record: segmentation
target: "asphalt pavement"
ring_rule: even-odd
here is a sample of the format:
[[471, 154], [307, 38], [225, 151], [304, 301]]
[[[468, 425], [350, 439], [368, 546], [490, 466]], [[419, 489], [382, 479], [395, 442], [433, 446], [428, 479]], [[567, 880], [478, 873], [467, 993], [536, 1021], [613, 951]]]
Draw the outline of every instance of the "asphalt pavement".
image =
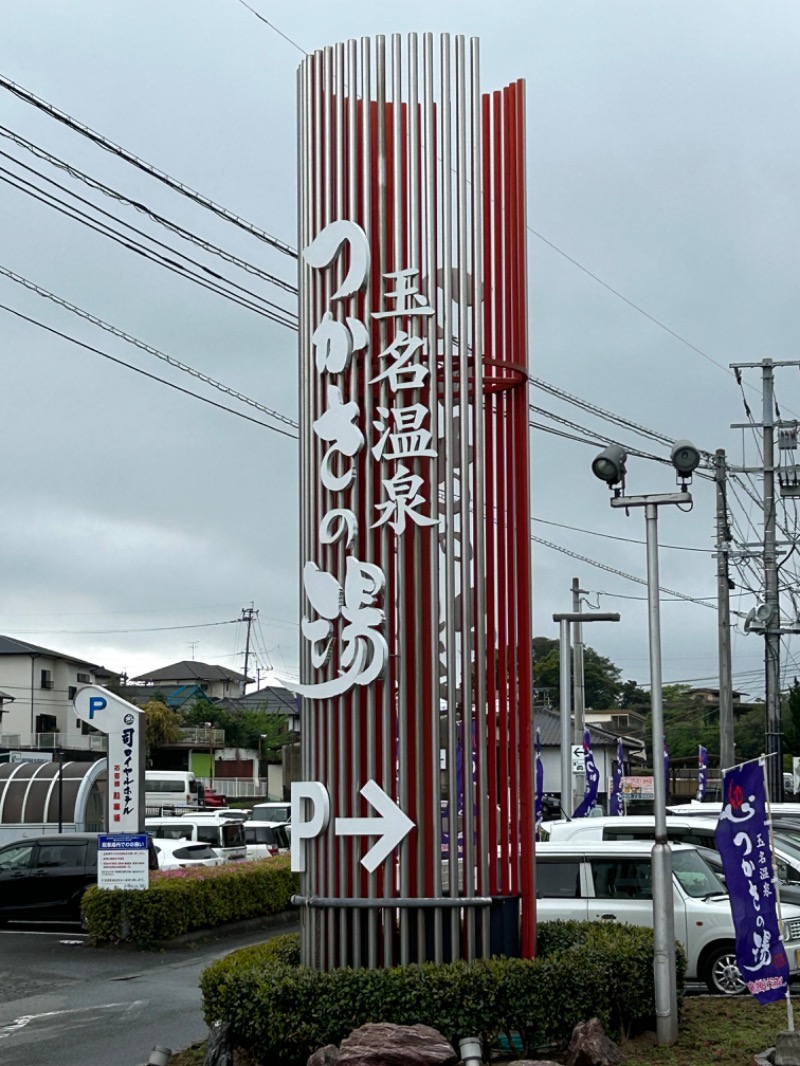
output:
[[202, 1015], [199, 979], [204, 967], [231, 951], [297, 928], [295, 924], [284, 923], [266, 928], [209, 933], [209, 938], [150, 952], [125, 947], [93, 948], [85, 935], [66, 926], [0, 929], [0, 1065], [12, 1066], [142, 1066], [155, 1044], [177, 1050], [206, 1037], [207, 1028]]

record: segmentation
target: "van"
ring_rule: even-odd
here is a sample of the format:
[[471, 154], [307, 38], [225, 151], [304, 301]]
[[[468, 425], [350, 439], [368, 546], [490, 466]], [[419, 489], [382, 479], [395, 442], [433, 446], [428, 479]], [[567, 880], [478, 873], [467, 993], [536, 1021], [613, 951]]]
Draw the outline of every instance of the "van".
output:
[[152, 808], [173, 807], [198, 807], [200, 803], [200, 789], [194, 774], [188, 771], [169, 771], [145, 770], [145, 805]]
[[[576, 840], [536, 844], [535, 867], [536, 921], [565, 920], [620, 922], [652, 928], [654, 923], [652, 889], [652, 842], [587, 842]], [[675, 937], [685, 948], [687, 959], [686, 979], [703, 981], [713, 994], [736, 995], [746, 988], [736, 965], [734, 926], [728, 892], [694, 846], [673, 843], [672, 855]], [[800, 944], [800, 907], [783, 903], [780, 909], [785, 950], [791, 973], [797, 973]]]
[[[655, 829], [655, 815], [635, 816], [605, 816], [593, 819], [574, 819], [547, 823], [542, 828], [543, 835], [551, 842], [628, 841], [654, 841]], [[715, 834], [718, 819], [695, 817], [683, 818], [670, 814], [666, 818], [667, 837], [670, 842], [687, 844], [717, 850]], [[776, 875], [781, 883], [800, 884], [800, 839], [790, 831], [773, 822], [773, 856]]]
[[[15, 841], [0, 848], [0, 927], [10, 920], [55, 920], [80, 921], [81, 899], [86, 888], [97, 883], [98, 834], [69, 832], [61, 834], [42, 834]], [[149, 870], [159, 869], [157, 852], [149, 839]]]
[[247, 858], [247, 848], [241, 822], [219, 818], [194, 817], [191, 814], [145, 818], [145, 829], [157, 838], [172, 840], [184, 839], [208, 844], [220, 858], [226, 861], [237, 861]]

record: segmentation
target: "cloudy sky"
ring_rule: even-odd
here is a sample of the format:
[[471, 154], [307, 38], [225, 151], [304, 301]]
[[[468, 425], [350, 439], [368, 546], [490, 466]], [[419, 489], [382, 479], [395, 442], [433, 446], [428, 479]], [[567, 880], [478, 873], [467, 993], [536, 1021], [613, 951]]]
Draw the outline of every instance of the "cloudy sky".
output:
[[[760, 373], [747, 371], [742, 392], [727, 368], [730, 362], [797, 358], [800, 156], [797, 141], [799, 8], [796, 3], [675, 0], [498, 0], [486, 3], [247, 0], [269, 26], [238, 0], [4, 0], [0, 8], [0, 74], [290, 246], [295, 244], [295, 72], [304, 52], [351, 37], [410, 31], [479, 35], [485, 91], [522, 76], [527, 81], [530, 356], [534, 376], [671, 439], [690, 437], [703, 449], [727, 448], [732, 462], [758, 462], [752, 435], [729, 427], [746, 419], [743, 396], [760, 418]], [[298, 649], [297, 457], [295, 440], [177, 391], [42, 329], [39, 322], [125, 362], [273, 426], [281, 424], [126, 343], [2, 275], [0, 281], [3, 452], [0, 537], [0, 632], [75, 654], [130, 674], [189, 657], [242, 669], [245, 626], [231, 623], [251, 601], [260, 612], [254, 645], [260, 670], [296, 670]], [[256, 276], [187, 244], [140, 212], [100, 194], [9, 138], [13, 134], [291, 286], [295, 279], [293, 260], [161, 184], [0, 88], [0, 265], [282, 415], [297, 418], [295, 333], [265, 315], [265, 298], [293, 312], [293, 296]], [[593, 447], [535, 429], [532, 433], [534, 535], [636, 578], [645, 574], [643, 513], [611, 512], [606, 489], [589, 473]], [[587, 629], [587, 640], [640, 682], [648, 677], [645, 588], [627, 578], [534, 543], [535, 632], [555, 636], [552, 612], [569, 609], [573, 575], [603, 610], [620, 610], [623, 622]], [[715, 596], [713, 484], [696, 478], [692, 513], [662, 512], [662, 543], [661, 560], [662, 585], [695, 598]], [[716, 611], [664, 595], [664, 680], [709, 679], [716, 671]], [[132, 238], [174, 263], [175, 248], [235, 280], [248, 307], [224, 298], [131, 250]], [[663, 457], [669, 449], [537, 389], [530, 400], [555, 415]], [[753, 696], [763, 691], [761, 640], [734, 635], [735, 683]], [[760, 480], [741, 480], [730, 497], [737, 536], [753, 541], [758, 534]], [[630, 492], [672, 492], [672, 470], [649, 459], [628, 460]], [[800, 413], [800, 373], [778, 370], [778, 398], [784, 418]], [[745, 612], [756, 603], [757, 560], [738, 582], [732, 606]], [[67, 203], [128, 236], [116, 242], [63, 213]], [[101, 216], [65, 192], [69, 189], [117, 217]], [[780, 515], [790, 536], [797, 530], [792, 503]], [[786, 677], [800, 672], [787, 645]], [[117, 219], [170, 246], [154, 246]]]

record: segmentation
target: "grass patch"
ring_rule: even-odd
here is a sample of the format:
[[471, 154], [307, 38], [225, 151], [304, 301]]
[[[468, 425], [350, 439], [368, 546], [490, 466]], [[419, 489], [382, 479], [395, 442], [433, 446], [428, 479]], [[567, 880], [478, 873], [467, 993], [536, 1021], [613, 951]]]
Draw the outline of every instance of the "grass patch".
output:
[[[625, 1066], [750, 1066], [753, 1056], [774, 1045], [777, 1033], [787, 1028], [787, 1015], [784, 1003], [761, 1007], [753, 998], [742, 996], [730, 999], [690, 997], [685, 1000], [678, 1042], [672, 1048], [660, 1048], [655, 1045], [655, 1033], [647, 1033], [621, 1044], [626, 1056]], [[199, 1043], [172, 1056], [169, 1066], [203, 1066], [205, 1043]], [[237, 1052], [235, 1061], [241, 1066], [253, 1061]]]
[[788, 1028], [786, 1007], [784, 1003], [762, 1006], [750, 996], [739, 996], [732, 998], [686, 998], [677, 1044], [668, 1048], [655, 1046], [655, 1034], [643, 1034], [623, 1044], [627, 1066], [744, 1066], [750, 1066], [753, 1056], [774, 1045], [777, 1033]]

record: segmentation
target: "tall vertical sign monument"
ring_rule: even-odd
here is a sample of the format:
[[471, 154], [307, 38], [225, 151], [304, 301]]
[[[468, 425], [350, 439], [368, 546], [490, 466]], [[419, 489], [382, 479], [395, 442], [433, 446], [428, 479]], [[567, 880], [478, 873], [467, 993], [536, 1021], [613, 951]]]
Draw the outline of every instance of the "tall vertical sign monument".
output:
[[483, 957], [494, 951], [532, 955], [534, 931], [530, 638], [531, 626], [525, 231], [524, 86], [520, 81], [485, 96], [480, 90], [478, 41], [413, 35], [354, 40], [318, 51], [303, 62], [298, 72], [302, 637], [300, 682], [290, 685], [302, 698], [303, 781], [293, 786], [293, 866], [302, 874], [302, 961], [319, 969]]

